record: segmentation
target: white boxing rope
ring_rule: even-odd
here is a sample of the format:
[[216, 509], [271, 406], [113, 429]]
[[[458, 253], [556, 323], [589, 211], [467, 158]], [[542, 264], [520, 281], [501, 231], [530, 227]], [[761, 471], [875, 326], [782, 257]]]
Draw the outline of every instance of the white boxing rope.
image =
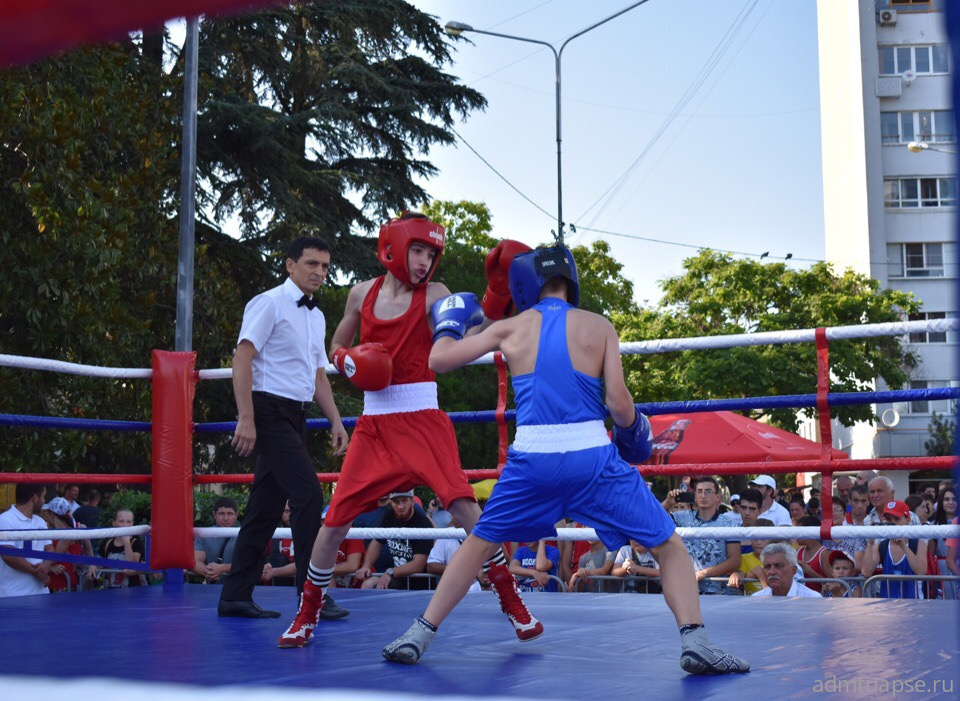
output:
[[[663, 339], [640, 342], [620, 343], [620, 354], [652, 354], [688, 350], [699, 350], [764, 345], [815, 342], [816, 329], [803, 329], [675, 339]], [[939, 319], [828, 327], [825, 334], [828, 340], [850, 339], [905, 335], [920, 332], [946, 332], [960, 330], [960, 318]], [[99, 367], [38, 358], [0, 354], [0, 367], [55, 371], [81, 375], [112, 378], [152, 378], [152, 369], [131, 369]], [[232, 375], [232, 368], [199, 370], [198, 375], [200, 379], [229, 379]], [[489, 353], [470, 364], [493, 364], [494, 354]], [[331, 363], [326, 366], [326, 374], [339, 374]]]
[[25, 369], [52, 371], [86, 376], [110, 378], [152, 378], [152, 369], [133, 369], [102, 367], [65, 362], [48, 359], [0, 354], [0, 367], [11, 367]]
[[[821, 539], [820, 527], [721, 527], [677, 528], [676, 532], [681, 538], [690, 540], [709, 539], [726, 540], [777, 539]], [[831, 540], [860, 538], [904, 538], [939, 539], [960, 536], [960, 525], [940, 525], [898, 526], [885, 525], [881, 526], [838, 526], [831, 529]], [[0, 531], [0, 541], [105, 539], [113, 537], [143, 535], [150, 533], [150, 526], [143, 525], [121, 528], [28, 530], [14, 530]], [[351, 528], [346, 537], [352, 539], [378, 539], [397, 538], [417, 540], [463, 539], [468, 535], [463, 528]], [[594, 528], [559, 528], [556, 541], [579, 541], [600, 540]], [[194, 537], [236, 537], [241, 528], [198, 527], [193, 529]], [[272, 538], [292, 538], [291, 528], [276, 528]]]
[[[714, 349], [762, 345], [772, 345], [808, 342], [815, 342], [815, 329], [790, 330], [679, 339], [662, 339], [651, 341], [620, 344], [621, 354], [653, 354], [673, 351]], [[933, 332], [956, 331], [960, 326], [960, 318], [932, 320], [894, 322], [833, 327], [826, 328], [826, 339], [831, 340], [866, 338], [903, 335], [924, 331]]]
[[[820, 527], [750, 527], [677, 528], [676, 532], [684, 539], [726, 539], [730, 540], [820, 538]], [[886, 539], [897, 537], [932, 539], [933, 538], [960, 537], [960, 525], [885, 526], [836, 526], [831, 531], [831, 540], [838, 540], [848, 538], [881, 538]], [[464, 539], [468, 533], [461, 528], [351, 528], [346, 538], [355, 539], [375, 539], [398, 538], [417, 540], [432, 539]], [[593, 528], [559, 528], [556, 539], [563, 541], [586, 541], [600, 539]], [[193, 529], [196, 537], [230, 537], [239, 533], [239, 528], [202, 527]], [[292, 538], [291, 528], [277, 528], [273, 538]]]
[[30, 530], [12, 530], [0, 531], [0, 541], [53, 540], [76, 540], [112, 538], [126, 536], [136, 536], [150, 534], [151, 527], [146, 525], [118, 528], [99, 528], [91, 529], [87, 528]]

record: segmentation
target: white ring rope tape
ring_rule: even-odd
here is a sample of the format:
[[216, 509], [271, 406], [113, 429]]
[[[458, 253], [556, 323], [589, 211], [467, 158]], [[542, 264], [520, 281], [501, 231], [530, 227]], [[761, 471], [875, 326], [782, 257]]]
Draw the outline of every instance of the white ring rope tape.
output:
[[[815, 342], [816, 329], [805, 329], [674, 339], [661, 339], [652, 341], [620, 343], [621, 354], [653, 354], [667, 352], [795, 343]], [[831, 327], [826, 329], [827, 340], [852, 339], [903, 335], [919, 332], [946, 332], [960, 330], [960, 318], [940, 319]], [[0, 366], [39, 370], [55, 371], [89, 376], [113, 378], [151, 378], [152, 369], [110, 368], [70, 363], [52, 360], [0, 354]], [[198, 374], [200, 379], [226, 379], [232, 376], [232, 368], [200, 370]], [[490, 353], [470, 364], [492, 364], [494, 355]], [[326, 366], [326, 374], [337, 374], [333, 364]]]
[[[820, 539], [820, 527], [723, 527], [677, 528], [676, 533], [685, 539], [749, 540], [754, 539]], [[831, 531], [831, 540], [859, 538], [920, 538], [924, 539], [960, 537], [960, 525], [883, 526], [836, 526]], [[128, 535], [142, 535], [150, 532], [150, 526], [136, 526], [124, 528], [24, 530], [0, 531], [0, 541], [41, 540], [61, 539], [66, 540], [98, 539]], [[463, 539], [468, 534], [461, 528], [352, 528], [346, 537], [352, 539], [397, 538], [418, 540], [431, 539]], [[559, 528], [556, 540], [567, 541], [599, 540], [594, 528]], [[234, 537], [240, 532], [239, 528], [198, 527], [193, 529], [195, 537]], [[277, 528], [272, 538], [292, 538], [291, 528]]]
[[0, 541], [49, 540], [70, 540], [101, 539], [125, 536], [136, 536], [148, 534], [151, 530], [150, 526], [142, 525], [120, 528], [103, 528], [89, 529], [85, 528], [65, 529], [30, 530], [16, 530], [0, 531]]

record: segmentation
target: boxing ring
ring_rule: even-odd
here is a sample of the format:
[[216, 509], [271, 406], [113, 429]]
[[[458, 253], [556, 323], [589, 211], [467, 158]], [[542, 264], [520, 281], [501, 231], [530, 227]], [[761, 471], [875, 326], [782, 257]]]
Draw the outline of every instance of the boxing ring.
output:
[[[154, 422], [124, 422], [0, 415], [0, 426], [153, 431], [153, 475], [0, 474], [0, 482], [149, 482], [154, 496], [149, 569], [168, 571], [164, 585], [41, 596], [1, 598], [0, 685], [11, 698], [55, 692], [111, 699], [146, 691], [153, 699], [207, 697], [241, 699], [275, 698], [280, 686], [306, 698], [571, 698], [645, 694], [656, 698], [762, 696], [801, 698], [835, 693], [849, 699], [922, 692], [925, 698], [956, 698], [960, 685], [960, 604], [957, 600], [806, 599], [700, 596], [703, 617], [712, 639], [753, 664], [750, 674], [727, 677], [691, 677], [678, 666], [680, 646], [675, 622], [661, 595], [525, 593], [530, 610], [545, 624], [545, 634], [534, 642], [518, 643], [489, 591], [469, 594], [443, 625], [433, 646], [418, 666], [387, 664], [378, 652], [424, 610], [431, 592], [337, 589], [335, 599], [352, 613], [342, 621], [322, 621], [306, 649], [279, 650], [275, 638], [297, 610], [292, 588], [258, 587], [254, 597], [261, 606], [282, 611], [282, 619], [217, 618], [218, 587], [175, 582], [179, 568], [192, 566], [193, 490], [195, 483], [249, 481], [251, 475], [193, 476], [190, 445], [194, 432], [233, 431], [233, 422], [192, 425], [190, 408], [196, 381], [226, 379], [230, 370], [193, 371], [191, 354], [169, 354], [170, 364], [156, 351], [153, 370], [115, 370], [0, 356], [0, 365], [151, 379], [154, 384]], [[649, 415], [763, 407], [818, 407], [825, 447], [829, 444], [829, 406], [839, 404], [958, 398], [958, 388], [830, 394], [828, 340], [959, 328], [960, 320], [950, 319], [790, 332], [622, 344], [624, 353], [647, 353], [765, 343], [818, 343], [818, 392], [809, 395], [640, 404]], [[835, 460], [826, 449], [820, 460], [767, 463], [640, 465], [642, 474], [745, 474], [820, 471], [826, 493], [833, 472], [861, 469], [911, 470], [955, 468], [955, 457]], [[496, 411], [451, 415], [455, 421], [497, 421], [505, 448], [507, 409], [502, 357], [483, 359], [497, 365], [502, 398]], [[776, 529], [779, 534], [844, 538], [846, 528], [825, 523], [818, 529]], [[562, 539], [589, 539], [592, 529], [564, 529]], [[741, 538], [775, 529], [728, 529]], [[472, 480], [496, 476], [497, 470], [467, 471]], [[960, 532], [957, 526], [938, 526], [926, 536]], [[717, 530], [683, 533], [684, 537], [718, 537]], [[83, 531], [84, 537], [104, 537], [117, 529]], [[77, 538], [77, 532], [50, 531], [48, 535]], [[327, 427], [325, 420], [309, 420], [310, 429]]]

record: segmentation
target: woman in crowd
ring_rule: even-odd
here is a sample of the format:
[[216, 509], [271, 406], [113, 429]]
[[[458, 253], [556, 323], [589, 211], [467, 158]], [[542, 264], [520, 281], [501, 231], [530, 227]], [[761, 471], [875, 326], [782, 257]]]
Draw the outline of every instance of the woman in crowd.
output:
[[[940, 492], [936, 504], [936, 509], [931, 522], [936, 525], [943, 525], [955, 522], [958, 512], [956, 492], [954, 488], [948, 488]], [[931, 549], [935, 554], [940, 574], [953, 575], [947, 561], [947, 538], [941, 538], [931, 541], [930, 545]], [[957, 582], [953, 581], [943, 581], [942, 586], [942, 598], [947, 599], [956, 599], [958, 591]]]
[[[145, 550], [143, 541], [138, 536], [119, 536], [103, 541], [101, 554], [104, 558], [128, 562], [140, 562], [144, 560]], [[119, 570], [107, 576], [107, 588], [115, 588], [133, 586], [139, 586], [146, 583], [146, 578], [142, 573], [135, 570]], [[132, 527], [134, 519], [132, 511], [121, 509], [116, 512], [112, 527], [119, 528]]]

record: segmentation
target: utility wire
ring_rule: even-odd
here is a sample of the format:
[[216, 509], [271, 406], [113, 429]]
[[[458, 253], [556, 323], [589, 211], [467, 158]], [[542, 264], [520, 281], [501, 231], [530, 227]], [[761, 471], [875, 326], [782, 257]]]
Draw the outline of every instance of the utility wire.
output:
[[531, 205], [552, 219], [556, 216], [542, 207], [532, 200], [515, 186], [491, 164], [468, 142], [464, 138], [456, 129], [451, 126], [450, 129], [456, 135], [460, 141], [470, 149], [481, 161], [505, 183]]
[[[720, 249], [714, 246], [709, 246], [683, 243], [667, 240], [583, 226], [576, 226], [575, 231], [588, 231], [599, 234], [686, 248], [698, 250], [710, 249], [732, 254], [758, 258], [765, 258], [803, 262], [823, 262], [822, 260], [793, 257], [788, 258], [757, 253]], [[555, 215], [542, 207], [535, 202], [511, 182], [488, 161], [454, 128], [450, 126], [451, 130], [466, 147], [498, 177], [526, 201], [549, 218], [554, 219]]]
[[582, 219], [602, 201], [607, 200], [592, 218], [591, 225], [597, 219], [623, 186], [628, 178], [659, 140], [676, 118], [689, 103], [716, 67], [759, 0], [749, 0], [741, 10], [710, 55], [690, 85], [653, 136], [643, 148], [638, 156], [622, 175], [587, 208], [577, 219]]
[[[764, 253], [740, 251], [729, 249], [723, 249], [716, 246], [684, 243], [675, 241], [585, 226], [574, 225], [577, 232], [584, 231], [610, 236], [697, 250], [710, 250], [753, 258], [811, 263], [824, 263], [824, 259], [811, 259], [793, 256], [780, 256]], [[551, 219], [555, 219], [555, 215], [537, 204], [516, 187], [455, 130], [451, 126], [451, 131], [494, 173], [526, 201]], [[888, 261], [880, 262], [870, 261], [870, 265], [899, 265]]]
[[629, 196], [625, 198], [623, 203], [614, 214], [612, 219], [616, 219], [623, 210], [634, 198], [647, 180], [670, 150], [672, 146], [683, 132], [693, 117], [719, 83], [723, 76], [734, 62], [773, 5], [773, 0], [771, 0], [766, 9], [759, 18], [731, 58], [716, 77], [707, 91], [702, 95], [692, 113], [686, 117], [682, 124], [675, 132], [674, 136], [662, 151], [655, 162], [649, 168], [633, 189]]

